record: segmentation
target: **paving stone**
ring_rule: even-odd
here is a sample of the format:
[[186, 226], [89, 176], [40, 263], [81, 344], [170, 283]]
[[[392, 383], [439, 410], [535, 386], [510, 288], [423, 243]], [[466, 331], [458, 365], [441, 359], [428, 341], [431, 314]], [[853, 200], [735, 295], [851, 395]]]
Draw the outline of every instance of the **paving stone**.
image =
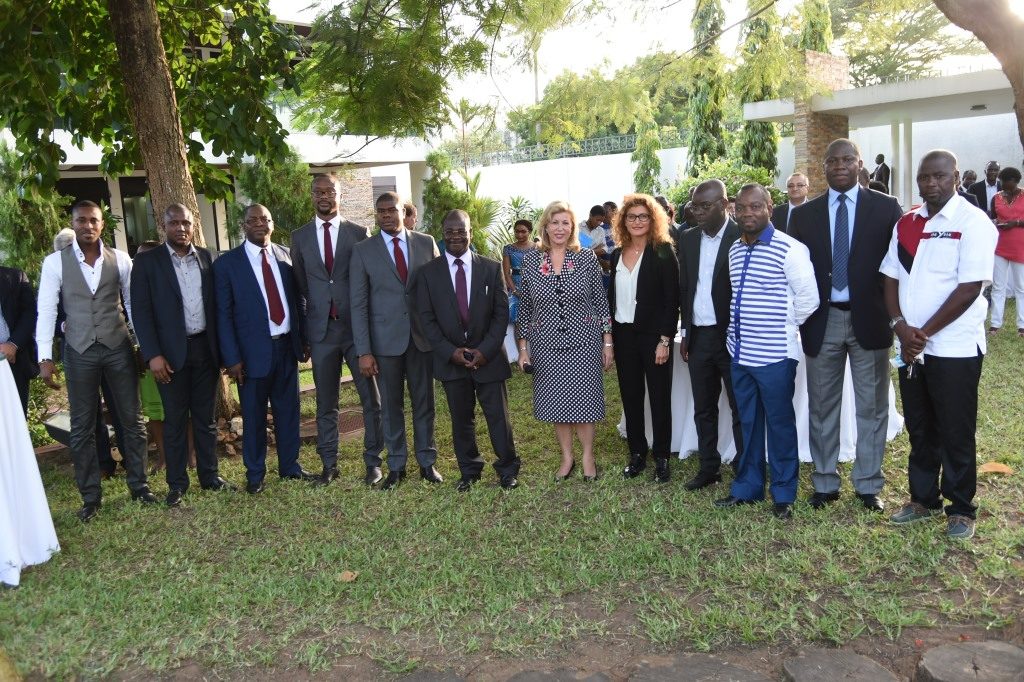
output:
[[604, 673], [588, 674], [577, 670], [567, 669], [558, 669], [547, 671], [523, 671], [509, 678], [508, 682], [610, 682], [611, 678]]
[[966, 679], [975, 682], [1021, 682], [1024, 678], [1024, 649], [1004, 642], [996, 641], [983, 641], [981, 642], [964, 642], [939, 646], [925, 652], [918, 666], [915, 677], [915, 682], [959, 682]]
[[752, 671], [704, 654], [684, 654], [677, 656], [670, 664], [654, 665], [644, 662], [629, 678], [629, 682], [677, 682], [682, 679], [691, 682], [771, 682], [771, 679], [760, 673]]
[[898, 678], [894, 674], [871, 659], [851, 652], [827, 649], [807, 649], [801, 651], [797, 656], [786, 660], [783, 664], [785, 679], [790, 682], [819, 682], [823, 680], [841, 680], [845, 682], [897, 682]]

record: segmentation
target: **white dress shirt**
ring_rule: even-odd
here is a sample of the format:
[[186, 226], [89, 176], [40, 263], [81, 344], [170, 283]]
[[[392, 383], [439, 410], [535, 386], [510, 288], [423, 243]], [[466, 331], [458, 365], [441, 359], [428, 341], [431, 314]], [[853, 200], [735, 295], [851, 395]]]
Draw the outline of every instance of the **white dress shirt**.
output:
[[[36, 328], [36, 337], [38, 361], [52, 360], [52, 347], [63, 274], [61, 251], [49, 254], [43, 261], [41, 272], [37, 307], [38, 313]], [[125, 252], [111, 248], [115, 256], [120, 278], [121, 295], [129, 329], [133, 330], [131, 323], [131, 309], [130, 286], [132, 263], [130, 256]], [[100, 281], [105, 249], [109, 248], [100, 243], [100, 253], [93, 267], [86, 262], [85, 257], [76, 240], [71, 244], [90, 292], [95, 293]]]
[[[463, 255], [459, 257], [462, 261], [466, 279], [467, 291], [467, 306], [471, 300], [472, 263], [471, 254], [468, 250]], [[457, 257], [453, 255], [446, 250], [445, 255], [448, 261], [449, 269], [449, 273], [452, 281], [453, 291], [457, 291], [456, 284], [456, 274], [458, 269], [454, 262]]]
[[990, 210], [994, 196], [998, 193], [999, 189], [998, 180], [997, 183], [989, 184], [986, 179], [985, 189], [986, 191], [986, 205], [980, 208], [984, 211], [988, 212]]
[[[843, 193], [846, 197], [846, 204], [848, 216], [848, 248], [852, 246], [859, 188], [859, 184]], [[830, 231], [830, 245], [835, 243], [835, 221], [840, 192], [830, 187], [828, 191], [828, 204]], [[831, 288], [830, 302], [849, 302], [850, 298], [849, 286], [841, 290]]]
[[275, 324], [270, 318], [270, 312], [262, 266], [262, 254], [263, 248], [247, 240], [244, 247], [260, 289], [268, 313], [269, 333], [272, 337], [290, 332], [290, 310], [277, 259], [269, 245], [266, 250], [268, 259], [282, 302], [284, 310], [284, 318], [281, 324]]
[[317, 226], [317, 243], [322, 262], [326, 265], [326, 255], [324, 251], [324, 247], [323, 230], [325, 225], [329, 225], [329, 232], [331, 240], [331, 246], [336, 252], [338, 240], [339, 228], [341, 217], [336, 215], [329, 221], [323, 221], [318, 217], [314, 218]]
[[636, 293], [638, 276], [644, 255], [642, 250], [632, 270], [625, 267], [624, 258], [625, 252], [621, 253], [615, 272], [615, 286], [616, 290], [615, 321], [624, 324], [630, 324], [634, 322], [636, 303]]
[[726, 225], [729, 223], [727, 217], [721, 228], [713, 237], [708, 236], [702, 229], [701, 233], [699, 265], [698, 275], [693, 304], [693, 325], [702, 327], [716, 325], [717, 321], [711, 294], [712, 290], [714, 270]]

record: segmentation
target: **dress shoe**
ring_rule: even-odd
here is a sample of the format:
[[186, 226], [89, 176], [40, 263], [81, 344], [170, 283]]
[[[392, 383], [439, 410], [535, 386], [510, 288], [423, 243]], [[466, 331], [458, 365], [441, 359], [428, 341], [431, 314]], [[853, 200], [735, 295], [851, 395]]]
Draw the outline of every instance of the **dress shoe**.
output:
[[443, 478], [439, 473], [434, 466], [426, 467], [421, 466], [420, 471], [422, 479], [431, 483], [438, 484], [443, 482]]
[[264, 491], [264, 482], [265, 481], [261, 480], [257, 482], [251, 482], [247, 483], [246, 488], [246, 492], [253, 495], [261, 493]]
[[775, 503], [773, 506], [773, 515], [777, 518], [783, 520], [788, 520], [792, 518], [792, 503]]
[[210, 483], [201, 486], [202, 490], [217, 491], [236, 491], [238, 487], [223, 478], [218, 476]]
[[381, 486], [381, 490], [389, 490], [398, 486], [402, 480], [406, 478], [406, 472], [404, 468], [399, 470], [390, 470], [387, 476], [384, 480]]
[[459, 481], [456, 486], [456, 490], [459, 492], [467, 492], [471, 490], [472, 486], [480, 480], [479, 476], [475, 477], [467, 477], [463, 476]]
[[631, 479], [640, 475], [646, 469], [646, 454], [631, 454], [629, 463], [623, 470], [623, 477], [627, 479]]
[[166, 505], [170, 508], [181, 506], [184, 491], [176, 489], [171, 489], [168, 493], [165, 500]]
[[157, 504], [158, 500], [154, 494], [150, 490], [147, 485], [143, 487], [131, 492], [131, 498], [133, 501], [137, 501], [143, 504]]
[[721, 475], [716, 472], [714, 473], [699, 471], [692, 479], [685, 484], [686, 490], [693, 491], [699, 490], [721, 482]]
[[327, 486], [332, 481], [339, 477], [339, 471], [337, 467], [331, 467], [329, 468], [325, 468], [319, 477], [312, 482], [314, 486]]
[[744, 505], [751, 505], [755, 503], [755, 500], [743, 499], [731, 495], [727, 497], [715, 500], [714, 505], [720, 508], [726, 508]]
[[573, 460], [567, 473], [563, 476], [556, 472], [554, 478], [556, 482], [562, 482], [570, 478], [572, 475], [576, 466], [575, 460]]
[[86, 523], [93, 519], [97, 515], [101, 505], [99, 502], [94, 504], [86, 504], [75, 514], [81, 522]]
[[654, 481], [660, 483], [665, 483], [669, 482], [671, 477], [670, 470], [669, 460], [668, 456], [662, 456], [660, 457], [655, 457], [655, 464]]
[[857, 496], [861, 501], [865, 509], [874, 512], [880, 513], [884, 512], [884, 503], [880, 500], [876, 494], [858, 494]]
[[505, 490], [512, 490], [518, 487], [519, 485], [517, 478], [513, 476], [502, 477], [499, 483], [500, 487]]
[[300, 480], [310, 482], [318, 480], [321, 476], [305, 470], [300, 467], [298, 471], [290, 474], [282, 475], [281, 478], [288, 480]]
[[374, 466], [367, 466], [364, 481], [368, 486], [374, 486], [384, 478], [380, 467]]
[[820, 509], [838, 500], [840, 496], [840, 494], [837, 490], [833, 492], [827, 493], [815, 492], [809, 499], [810, 506], [814, 509]]

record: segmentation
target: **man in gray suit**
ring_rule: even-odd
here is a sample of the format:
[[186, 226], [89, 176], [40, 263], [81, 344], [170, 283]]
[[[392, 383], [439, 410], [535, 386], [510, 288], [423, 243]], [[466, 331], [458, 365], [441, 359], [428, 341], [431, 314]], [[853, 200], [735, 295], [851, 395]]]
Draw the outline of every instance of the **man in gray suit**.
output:
[[421, 468], [421, 478], [432, 483], [441, 483], [443, 479], [435, 468], [436, 446], [434, 435], [434, 400], [431, 347], [421, 330], [417, 312], [416, 288], [419, 270], [440, 254], [432, 236], [404, 229], [404, 203], [396, 192], [385, 192], [376, 200], [376, 220], [381, 232], [353, 246], [350, 268], [350, 294], [353, 338], [359, 369], [364, 377], [377, 377], [381, 398], [384, 441], [388, 450], [388, 475], [381, 487], [385, 489], [395, 488], [405, 477], [405, 467], [408, 456], [404, 415], [404, 384], [408, 383], [413, 414], [415, 456]]
[[309, 344], [308, 353], [312, 362], [317, 404], [317, 450], [323, 464], [323, 473], [314, 484], [327, 485], [338, 476], [338, 409], [339, 383], [343, 360], [349, 366], [360, 400], [364, 417], [364, 459], [367, 484], [374, 485], [382, 479], [380, 453], [382, 449], [380, 397], [375, 378], [363, 376], [359, 371], [352, 333], [349, 288], [349, 267], [353, 246], [369, 237], [367, 228], [344, 219], [339, 214], [340, 182], [334, 174], [315, 175], [312, 185], [312, 198], [316, 214], [314, 219], [294, 232], [291, 237], [291, 251], [297, 288], [300, 294], [299, 308]]

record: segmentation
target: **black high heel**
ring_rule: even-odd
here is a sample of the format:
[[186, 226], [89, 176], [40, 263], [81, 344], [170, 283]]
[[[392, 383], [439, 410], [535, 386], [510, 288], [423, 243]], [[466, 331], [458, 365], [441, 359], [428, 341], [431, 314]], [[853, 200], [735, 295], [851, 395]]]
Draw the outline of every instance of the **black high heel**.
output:
[[560, 475], [556, 472], [554, 478], [556, 482], [562, 482], [570, 478], [575, 470], [576, 463], [573, 459], [571, 465], [568, 471], [564, 476]]

